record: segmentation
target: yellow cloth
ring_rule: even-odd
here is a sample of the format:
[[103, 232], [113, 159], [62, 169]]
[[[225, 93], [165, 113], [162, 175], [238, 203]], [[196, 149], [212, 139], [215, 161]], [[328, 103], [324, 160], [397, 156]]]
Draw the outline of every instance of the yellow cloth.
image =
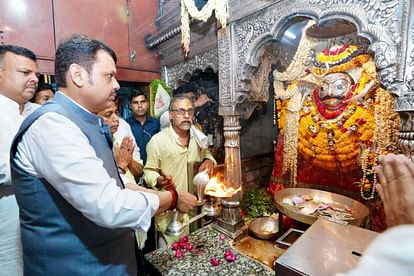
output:
[[[144, 179], [147, 185], [151, 188], [156, 189], [157, 179], [160, 175], [158, 172], [147, 169], [148, 168], [161, 170], [165, 175], [171, 175], [177, 190], [193, 192], [192, 181], [194, 174], [192, 169], [194, 164], [203, 162], [204, 159], [210, 159], [216, 164], [215, 159], [207, 149], [201, 149], [198, 145], [195, 138], [190, 131], [190, 139], [188, 147], [181, 146], [179, 138], [171, 125], [154, 136], [147, 145], [147, 162], [144, 168]], [[170, 244], [178, 238], [170, 236], [165, 234], [166, 228], [172, 219], [172, 212], [165, 212], [155, 218], [157, 230], [164, 236], [166, 242]], [[188, 220], [188, 215], [179, 214], [179, 221]], [[188, 235], [188, 229], [184, 232]]]

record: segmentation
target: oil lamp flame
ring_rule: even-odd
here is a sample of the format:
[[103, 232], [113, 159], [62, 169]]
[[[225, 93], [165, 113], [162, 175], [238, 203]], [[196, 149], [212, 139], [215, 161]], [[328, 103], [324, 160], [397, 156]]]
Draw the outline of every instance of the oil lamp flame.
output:
[[227, 187], [222, 183], [217, 180], [217, 177], [212, 177], [209, 181], [205, 188], [205, 194], [208, 195], [215, 197], [222, 198], [228, 198], [232, 196], [234, 194], [240, 191], [241, 191], [241, 186], [237, 189], [232, 188], [234, 187]]

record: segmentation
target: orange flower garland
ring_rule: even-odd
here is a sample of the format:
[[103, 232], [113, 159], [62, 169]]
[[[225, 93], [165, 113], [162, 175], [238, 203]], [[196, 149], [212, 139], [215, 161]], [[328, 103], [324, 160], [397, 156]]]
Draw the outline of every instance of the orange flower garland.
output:
[[[328, 110], [321, 103], [318, 88], [307, 95], [306, 89], [296, 87], [302, 83], [294, 80], [285, 90], [281, 82], [275, 81], [275, 90], [278, 97], [276, 105], [279, 133], [285, 136], [285, 145], [283, 161], [283, 173], [289, 170], [292, 178], [296, 178], [296, 163], [292, 160], [297, 158], [297, 150], [307, 160], [317, 167], [332, 171], [338, 171], [345, 172], [357, 169], [357, 159], [360, 152], [360, 145], [370, 148], [374, 143], [378, 146], [378, 151], [374, 154], [383, 154], [396, 149], [396, 136], [399, 126], [399, 116], [393, 109], [393, 97], [386, 91], [379, 87], [376, 78], [376, 71], [375, 64], [368, 54], [354, 45], [343, 45], [342, 47], [336, 46], [330, 49], [326, 49], [317, 55], [314, 64], [306, 74], [300, 78], [300, 81], [313, 83], [317, 88], [321, 83], [322, 78], [327, 74], [338, 72], [346, 72], [359, 82], [352, 85], [345, 97], [342, 104], [336, 110]], [[368, 188], [367, 165], [363, 165], [363, 190]], [[299, 103], [297, 96], [305, 95]], [[377, 160], [372, 158], [368, 159], [365, 152], [365, 160]], [[291, 183], [296, 184], [295, 179]]]
[[[316, 166], [333, 171], [338, 169], [344, 172], [352, 170], [357, 168], [356, 158], [359, 153], [359, 143], [371, 144], [375, 129], [374, 120], [374, 109], [372, 105], [366, 104], [359, 104], [356, 102], [349, 104], [342, 114], [338, 118], [330, 120], [325, 119], [317, 112], [317, 108], [312, 97], [309, 96], [305, 101], [301, 113], [299, 132], [298, 139], [298, 150], [302, 156]], [[365, 102], [373, 102], [372, 93], [370, 93], [365, 97]]]
[[[371, 145], [374, 134], [375, 125], [374, 118], [374, 109], [375, 89], [371, 92], [366, 94], [362, 102], [354, 101], [348, 104], [341, 114], [337, 118], [328, 120], [320, 114], [313, 98], [318, 91], [315, 91], [304, 100], [303, 106], [300, 112], [298, 140], [298, 149], [300, 154], [314, 165], [329, 170], [334, 171], [339, 169], [344, 172], [352, 170], [357, 168], [356, 158], [359, 153], [359, 144]], [[284, 133], [286, 115], [287, 101], [283, 101], [277, 100], [278, 124], [282, 133]], [[360, 81], [354, 93], [355, 95], [360, 94], [368, 80], [367, 74], [362, 74]]]

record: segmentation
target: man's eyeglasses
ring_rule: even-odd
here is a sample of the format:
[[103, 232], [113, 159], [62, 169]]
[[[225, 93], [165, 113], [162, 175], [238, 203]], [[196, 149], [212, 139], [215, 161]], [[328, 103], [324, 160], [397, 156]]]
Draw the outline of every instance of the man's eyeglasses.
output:
[[183, 116], [187, 113], [190, 116], [194, 115], [194, 109], [191, 108], [186, 110], [187, 109], [180, 108], [178, 109], [173, 109], [169, 111], [173, 111], [178, 112], [176, 113], [180, 115]]

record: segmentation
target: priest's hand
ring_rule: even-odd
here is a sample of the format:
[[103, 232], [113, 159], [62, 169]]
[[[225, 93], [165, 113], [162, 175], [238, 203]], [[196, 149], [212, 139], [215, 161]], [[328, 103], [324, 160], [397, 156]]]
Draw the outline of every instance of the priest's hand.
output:
[[208, 174], [211, 176], [213, 174], [214, 170], [214, 162], [212, 160], [206, 159], [201, 164], [199, 168], [199, 172], [201, 172], [207, 169], [208, 170]]
[[380, 166], [376, 167], [380, 180], [380, 184], [377, 184], [378, 192], [383, 202], [386, 215], [387, 226], [391, 227], [403, 224], [414, 224], [414, 164], [406, 156], [402, 155], [389, 154], [379, 157]]

